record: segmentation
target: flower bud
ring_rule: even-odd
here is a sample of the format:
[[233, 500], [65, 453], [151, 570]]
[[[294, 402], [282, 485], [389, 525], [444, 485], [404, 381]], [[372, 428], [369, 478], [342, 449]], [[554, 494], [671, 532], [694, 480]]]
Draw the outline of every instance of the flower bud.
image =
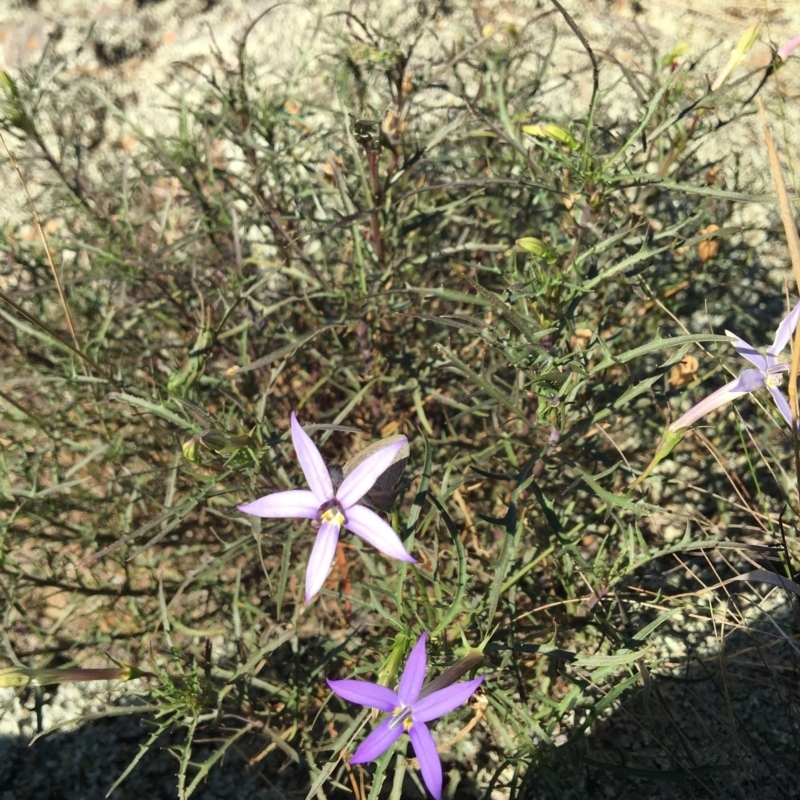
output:
[[551, 264], [555, 262], [557, 257], [554, 251], [543, 241], [534, 237], [524, 237], [516, 240], [516, 244], [524, 250], [542, 259]]
[[531, 136], [542, 138], [547, 138], [564, 144], [572, 150], [579, 150], [580, 144], [568, 130], [552, 124], [527, 124], [522, 126], [522, 131]]
[[249, 434], [242, 434], [234, 436], [230, 435], [226, 432], [216, 428], [212, 428], [202, 432], [199, 438], [199, 443], [206, 448], [216, 453], [231, 453], [247, 445], [250, 440]]
[[725, 67], [720, 71], [710, 87], [712, 92], [716, 91], [726, 82], [733, 71], [742, 63], [757, 39], [759, 28], [759, 24], [752, 24], [744, 33], [731, 53], [729, 60]]
[[215, 428], [203, 430], [199, 438], [200, 444], [206, 448], [215, 452], [223, 452], [229, 444], [229, 440], [224, 431]]
[[183, 456], [191, 463], [196, 464], [200, 463], [199, 449], [197, 437], [192, 437], [184, 442], [181, 446]]
[[465, 674], [481, 666], [484, 660], [484, 655], [481, 649], [474, 648], [470, 648], [465, 656], [461, 658], [451, 666], [442, 672], [439, 676], [422, 688], [418, 699], [420, 699], [434, 692], [447, 687], [455, 683]]

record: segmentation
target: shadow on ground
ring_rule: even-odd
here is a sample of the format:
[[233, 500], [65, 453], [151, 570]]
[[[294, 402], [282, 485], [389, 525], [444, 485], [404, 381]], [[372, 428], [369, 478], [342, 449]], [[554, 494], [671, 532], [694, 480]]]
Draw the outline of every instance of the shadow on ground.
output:
[[[762, 800], [800, 797], [797, 777], [800, 773], [800, 630], [795, 602], [774, 596], [756, 606], [737, 603], [745, 618], [729, 633], [721, 629], [721, 616], [714, 632], [723, 646], [712, 650], [691, 648], [673, 675], [652, 676], [586, 738], [562, 748], [548, 766], [549, 781], [536, 781], [526, 796], [532, 800], [606, 798], [617, 800], [712, 798]], [[736, 614], [728, 614], [728, 624]]]
[[[715, 631], [696, 616], [694, 627], [678, 645], [675, 632], [659, 636], [659, 646], [683, 646], [685, 655], [672, 661], [673, 675], [651, 675], [582, 741], [561, 747], [540, 771], [531, 772], [519, 796], [532, 800], [596, 798], [622, 800], [690, 798], [745, 798], [752, 800], [800, 798], [796, 779], [800, 772], [800, 634], [796, 607], [774, 594], [756, 606], [733, 597], [725, 616], [729, 631], [723, 629], [720, 615]], [[134, 715], [91, 721], [72, 731], [51, 733], [32, 742], [25, 736], [0, 738], [0, 800], [100, 800], [133, 759], [153, 729], [144, 719]], [[305, 797], [309, 786], [309, 771], [275, 753], [248, 766], [248, 761], [264, 747], [263, 740], [232, 748], [192, 795], [199, 800], [237, 797], [251, 800]], [[117, 800], [171, 800], [178, 796], [178, 743], [162, 738], [112, 795]], [[449, 797], [469, 799], [486, 796], [468, 779]], [[214, 745], [196, 744], [191, 760], [196, 764], [210, 756]], [[414, 784], [407, 777], [403, 797], [419, 796]], [[712, 650], [701, 643], [710, 636], [723, 644]], [[496, 782], [491, 797], [508, 796]], [[475, 772], [474, 765], [464, 765], [465, 778]], [[387, 781], [384, 793], [388, 795], [392, 781]], [[35, 708], [32, 695], [26, 705]]]
[[[101, 800], [145, 743], [152, 729], [145, 721], [134, 715], [99, 720], [85, 724], [76, 730], [47, 735], [30, 744], [30, 740], [22, 737], [0, 737], [0, 799], [9, 800]], [[213, 769], [193, 796], [199, 800], [213, 800], [225, 798], [247, 798], [251, 800], [271, 800], [277, 797], [302, 797], [308, 784], [296, 770], [280, 771], [276, 768], [271, 775], [264, 769], [248, 770], [241, 754], [234, 752]], [[178, 796], [178, 757], [167, 750], [168, 741], [161, 741], [140, 762], [111, 796], [116, 800], [175, 800]], [[204, 760], [211, 752], [198, 747], [197, 758]]]

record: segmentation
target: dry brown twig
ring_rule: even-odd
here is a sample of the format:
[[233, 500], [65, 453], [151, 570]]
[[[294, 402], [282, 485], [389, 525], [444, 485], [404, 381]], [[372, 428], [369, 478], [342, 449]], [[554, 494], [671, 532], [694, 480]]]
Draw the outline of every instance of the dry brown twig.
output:
[[[781, 218], [785, 229], [788, 247], [797, 289], [800, 293], [800, 239], [798, 235], [787, 190], [784, 182], [776, 148], [769, 129], [762, 100], [759, 96], [758, 103], [760, 116], [770, 163], [770, 167], [776, 191]], [[800, 326], [797, 326], [795, 333], [788, 387], [789, 403], [795, 425], [793, 440], [796, 475], [798, 483], [798, 491], [800, 494], [800, 444], [797, 437], [796, 424], [800, 416], [798, 412], [797, 387], [798, 368], [800, 367]]]

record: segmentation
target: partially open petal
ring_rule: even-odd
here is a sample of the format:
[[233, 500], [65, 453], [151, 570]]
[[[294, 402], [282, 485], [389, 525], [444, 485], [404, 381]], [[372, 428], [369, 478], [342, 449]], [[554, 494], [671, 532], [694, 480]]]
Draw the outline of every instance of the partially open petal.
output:
[[767, 368], [768, 363], [766, 357], [750, 344], [733, 333], [726, 330], [725, 333], [740, 356], [746, 359], [760, 370], [763, 371]]
[[388, 717], [375, 728], [360, 745], [349, 761], [353, 764], [365, 763], [376, 759], [400, 738], [404, 730], [403, 724], [390, 725], [394, 721], [394, 717]]
[[797, 325], [800, 320], [800, 302], [798, 302], [790, 313], [781, 322], [777, 330], [773, 345], [768, 349], [767, 354], [774, 361], [780, 353], [786, 346], [791, 338]]
[[793, 51], [800, 46], [800, 34], [791, 39], [778, 50], [777, 57], [782, 60], [786, 60]]
[[340, 697], [350, 702], [391, 713], [401, 706], [398, 695], [387, 687], [366, 681], [350, 679], [346, 680], [326, 680], [332, 691]]
[[264, 518], [298, 518], [313, 519], [318, 516], [320, 503], [312, 492], [305, 490], [291, 490], [270, 494], [249, 503], [239, 505], [237, 508], [244, 513]]
[[397, 454], [407, 443], [405, 437], [380, 449], [357, 466], [343, 481], [336, 493], [336, 497], [341, 506], [346, 509], [356, 503], [370, 491], [379, 477], [391, 466]]
[[483, 680], [482, 676], [475, 679], [452, 685], [434, 692], [415, 703], [413, 707], [412, 716], [415, 721], [427, 722], [437, 719], [442, 716], [465, 704]]
[[330, 475], [322, 457], [317, 448], [297, 420], [295, 412], [291, 413], [291, 425], [292, 439], [299, 463], [311, 490], [319, 501], [319, 505], [333, 498], [333, 489]]
[[792, 417], [791, 408], [787, 400], [779, 387], [769, 386], [769, 390], [779, 411], [790, 427], [792, 427]]
[[674, 432], [691, 425], [703, 416], [741, 396], [750, 392], [764, 385], [764, 375], [758, 370], [750, 369], [744, 371], [736, 378], [696, 404], [669, 426], [669, 431]]
[[416, 561], [405, 549], [400, 539], [391, 527], [374, 512], [364, 506], [355, 505], [347, 509], [345, 527], [389, 557], [412, 563]]
[[340, 526], [336, 522], [326, 521], [321, 524], [308, 562], [305, 589], [305, 602], [307, 606], [322, 587], [331, 568], [338, 539]]
[[409, 730], [409, 735], [414, 748], [415, 755], [419, 762], [423, 780], [431, 795], [437, 800], [442, 800], [442, 786], [443, 780], [441, 762], [432, 736], [428, 728], [423, 723], [415, 722]]
[[427, 668], [426, 651], [427, 633], [423, 632], [417, 643], [412, 650], [408, 658], [400, 680], [397, 692], [400, 701], [405, 705], [412, 705], [417, 699], [423, 684]]

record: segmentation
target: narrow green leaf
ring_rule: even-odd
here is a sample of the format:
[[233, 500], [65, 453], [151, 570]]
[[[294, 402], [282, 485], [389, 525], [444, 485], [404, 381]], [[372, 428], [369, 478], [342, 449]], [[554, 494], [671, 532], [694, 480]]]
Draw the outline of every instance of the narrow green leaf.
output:
[[311, 800], [321, 789], [339, 763], [342, 758], [343, 752], [358, 730], [363, 727], [370, 713], [370, 709], [363, 709], [353, 721], [337, 738], [330, 746], [335, 755], [317, 774], [304, 800]]
[[682, 610], [681, 608], [676, 607], [660, 615], [654, 620], [636, 633], [632, 638], [637, 641], [646, 641], [649, 636], [660, 626]]
[[482, 296], [486, 299], [489, 303], [499, 314], [507, 319], [527, 340], [538, 352], [546, 352], [538, 343], [545, 334], [538, 323], [532, 325], [530, 321], [525, 319], [495, 295], [465, 273], [461, 276]]
[[515, 413], [523, 420], [530, 424], [534, 424], [528, 418], [525, 412], [514, 403], [510, 401], [510, 397], [502, 392], [473, 370], [457, 357], [447, 348], [437, 342], [433, 348], [451, 362], [460, 371], [472, 380], [478, 387], [482, 389], [492, 398]]
[[665, 459], [682, 439], [684, 434], [684, 430], [673, 433], [666, 429], [663, 434], [655, 454], [643, 471], [629, 486], [629, 490], [633, 488], [642, 482], [650, 475], [660, 462]]
[[320, 334], [328, 330], [345, 327], [340, 324], [331, 324], [321, 326], [289, 343], [250, 363], [242, 366], [237, 366], [229, 371], [229, 375], [234, 375], [246, 372], [266, 366], [276, 361], [291, 357], [304, 345], [315, 338]]
[[592, 375], [616, 365], [622, 364], [645, 355], [675, 347], [679, 347], [689, 344], [698, 343], [721, 342], [729, 343], [729, 339], [725, 335], [705, 334], [688, 334], [665, 338], [658, 337], [646, 344], [617, 355], [609, 355], [600, 362], [590, 368], [589, 373]]
[[588, 292], [600, 284], [632, 268], [638, 264], [659, 254], [673, 249], [674, 245], [671, 243], [658, 248], [652, 249], [645, 246], [636, 253], [614, 264], [594, 277], [583, 282], [580, 287], [582, 291]]
[[602, 667], [617, 667], [632, 664], [639, 659], [645, 656], [647, 650], [641, 649], [634, 651], [629, 651], [625, 650], [613, 655], [593, 655], [589, 656], [578, 654], [574, 660], [574, 664], [579, 667], [589, 668]]
[[592, 490], [599, 497], [611, 506], [617, 506], [633, 513], [638, 516], [645, 516], [655, 513], [662, 512], [659, 506], [651, 505], [641, 502], [634, 502], [629, 497], [612, 493], [600, 486], [594, 478], [581, 470], [578, 470], [581, 478]]
[[460, 535], [457, 527], [437, 497], [429, 491], [428, 496], [440, 511], [443, 520], [451, 536], [458, 557], [458, 581], [455, 594], [445, 614], [431, 635], [433, 639], [438, 638], [451, 622], [462, 610], [462, 603], [467, 581], [467, 570], [466, 555]]
[[198, 425], [186, 419], [179, 416], [162, 405], [147, 400], [127, 393], [117, 392], [112, 392], [107, 395], [107, 399], [117, 401], [148, 412], [160, 418], [170, 422], [182, 429], [194, 434], [201, 434], [202, 430]]
[[486, 628], [484, 632], [484, 637], [492, 629], [494, 617], [497, 609], [502, 591], [502, 586], [506, 576], [508, 569], [516, 554], [516, 550], [514, 546], [515, 535], [507, 530], [504, 537], [503, 547], [499, 558], [490, 590], [489, 597], [489, 605], [487, 613]]

